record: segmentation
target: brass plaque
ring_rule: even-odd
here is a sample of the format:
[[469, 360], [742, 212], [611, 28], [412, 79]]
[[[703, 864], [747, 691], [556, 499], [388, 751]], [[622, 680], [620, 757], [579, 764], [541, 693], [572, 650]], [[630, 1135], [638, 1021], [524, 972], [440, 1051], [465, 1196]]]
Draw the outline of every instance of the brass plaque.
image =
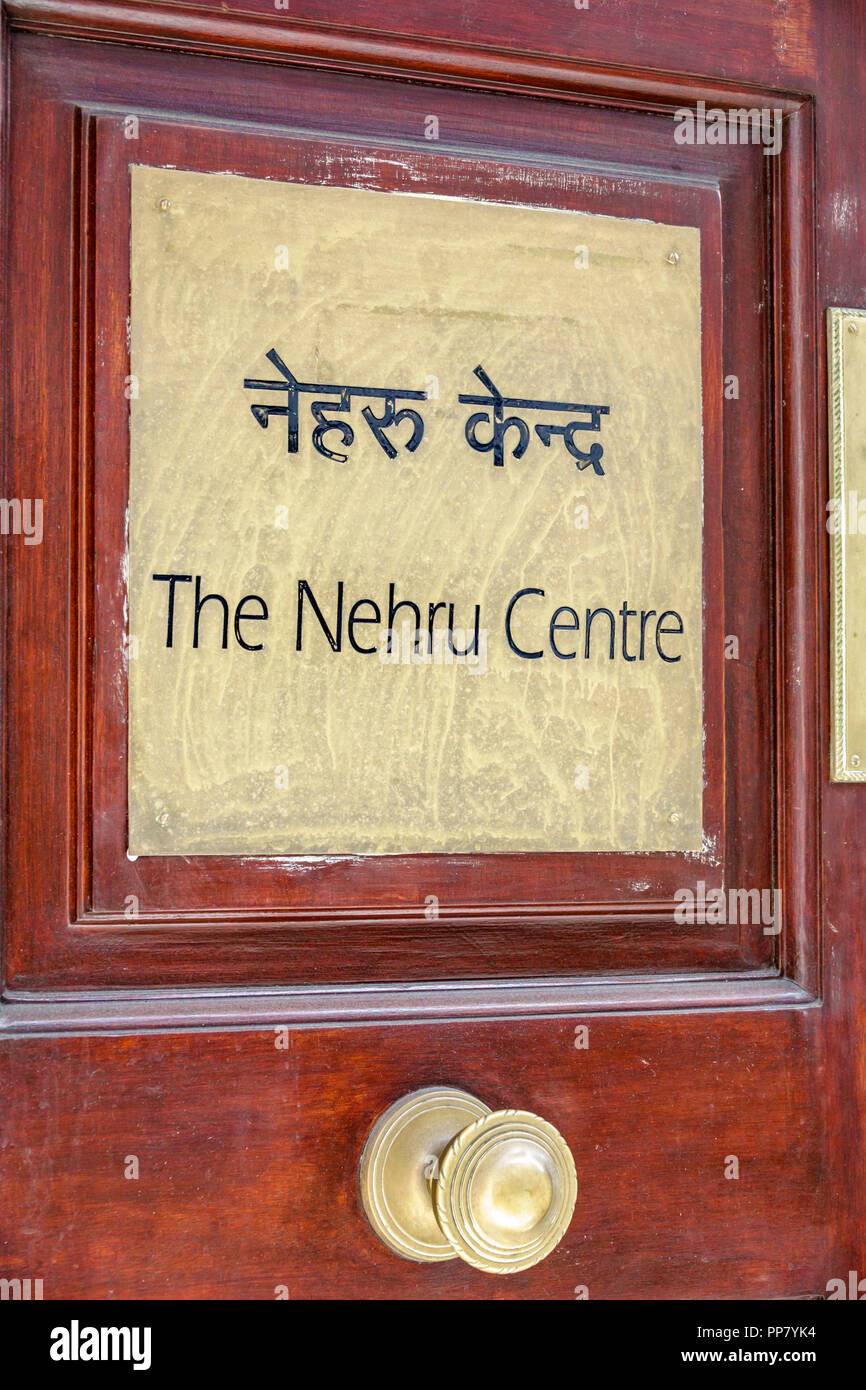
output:
[[831, 770], [834, 781], [866, 781], [866, 554], [866, 312], [840, 308], [828, 309], [831, 451], [831, 491], [827, 523], [831, 535], [833, 588], [832, 623], [833, 676]]
[[700, 245], [699, 230], [544, 208], [139, 167], [132, 170], [131, 455], [129, 534], [129, 851], [137, 855], [569, 851], [700, 851], [702, 843], [702, 471]]

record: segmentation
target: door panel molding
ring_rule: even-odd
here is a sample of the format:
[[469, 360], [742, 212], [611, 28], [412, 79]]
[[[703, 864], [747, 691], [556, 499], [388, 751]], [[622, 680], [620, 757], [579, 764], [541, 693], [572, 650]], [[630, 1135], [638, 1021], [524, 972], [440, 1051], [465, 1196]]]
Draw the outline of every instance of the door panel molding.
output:
[[[756, 646], [775, 640], [774, 685], [763, 687], [753, 660], [724, 665], [725, 715], [708, 721], [727, 744], [723, 768], [709, 742], [711, 793], [725, 795], [723, 838], [737, 849], [687, 866], [651, 856], [432, 856], [306, 863], [212, 857], [171, 865], [153, 860], [141, 916], [127, 921], [122, 904], [139, 880], [119, 844], [118, 799], [102, 801], [102, 787], [125, 790], [125, 767], [112, 718], [125, 696], [118, 658], [120, 594], [103, 583], [125, 485], [125, 423], [110, 401], [127, 368], [120, 334], [96, 340], [95, 323], [123, 321], [119, 283], [127, 210], [109, 176], [122, 162], [117, 123], [129, 103], [148, 118], [157, 163], [182, 138], [208, 168], [208, 148], [252, 151], [258, 138], [272, 139], [274, 111], [252, 63], [231, 71], [232, 84], [213, 94], [204, 80], [213, 63], [171, 26], [195, 23], [188, 12], [26, 4], [11, 7], [13, 86], [22, 114], [12, 133], [12, 176], [34, 158], [70, 169], [65, 186], [73, 234], [69, 265], [62, 260], [67, 211], [57, 209], [57, 263], [36, 271], [53, 317], [42, 327], [45, 359], [64, 320], [74, 403], [66, 439], [60, 417], [51, 420], [52, 439], [33, 433], [30, 404], [23, 392], [12, 431], [29, 449], [9, 462], [27, 496], [32, 458], [44, 456], [53, 498], [70, 508], [72, 551], [50, 580], [50, 604], [73, 615], [67, 650], [68, 689], [33, 707], [30, 671], [39, 663], [27, 634], [36, 630], [45, 592], [9, 569], [16, 629], [7, 656], [7, 706], [13, 714], [7, 781], [7, 973], [11, 994], [120, 986], [201, 987], [397, 979], [423, 983], [431, 967], [463, 981], [488, 976], [575, 978], [760, 974], [792, 981], [811, 999], [819, 994], [818, 701], [824, 657], [817, 641], [817, 568], [808, 557], [823, 480], [815, 475], [813, 132], [811, 102], [776, 93], [724, 89], [725, 103], [765, 100], [786, 111], [782, 154], [771, 162], [747, 148], [689, 150], [690, 165], [672, 169], [671, 103], [710, 95], [700, 81], [619, 74], [615, 96], [601, 87], [595, 67], [570, 63], [567, 106], [545, 59], [530, 62], [552, 105], [525, 104], [506, 72], [497, 84], [509, 95], [479, 95], [469, 68], [457, 66], [446, 94], [460, 135], [436, 154], [439, 161], [565, 162], [578, 176], [585, 163], [567, 159], [572, 120], [579, 120], [595, 186], [607, 185], [615, 212], [649, 190], [670, 221], [700, 216], [704, 229], [705, 381], [719, 380], [738, 352], [764, 380], [756, 402], [724, 420], [724, 470], [733, 480], [742, 456], [753, 460], [742, 476], [745, 509], [726, 502], [725, 529], [740, 563], [719, 564], [707, 532], [708, 593], [724, 582], [713, 631], [746, 624]], [[406, 133], [407, 112], [420, 110], [419, 87], [348, 74], [374, 52], [391, 77], [427, 44], [401, 41], [387, 60], [380, 38], [279, 23], [273, 38], [282, 63], [296, 60], [293, 106], [276, 124], [284, 140], [298, 139], [298, 111], [307, 110], [314, 142], [328, 112], [329, 137], [422, 150]], [[747, 929], [706, 928], [685, 940], [673, 924], [673, 887], [716, 872], [723, 884], [781, 885], [784, 919], [781, 941]], [[734, 296], [721, 315], [714, 299], [723, 266], [744, 297], [772, 290], [772, 333], [753, 327]], [[426, 922], [412, 886], [423, 878], [447, 885], [440, 920]], [[139, 55], [140, 25], [164, 19], [177, 51]], [[372, 126], [358, 95], [388, 91], [393, 124]], [[611, 134], [643, 140], [641, 161], [612, 163]], [[32, 836], [47, 836], [54, 850], [25, 880], [23, 866]], [[711, 463], [722, 407], [705, 390], [707, 456]], [[17, 273], [8, 284], [13, 310], [33, 301], [35, 285]], [[86, 18], [90, 38], [111, 28], [110, 46], [46, 36], [75, 30]], [[225, 48], [243, 22], [210, 16], [204, 22]], [[46, 778], [22, 803], [9, 797], [25, 772]], [[656, 883], [643, 899], [629, 885], [656, 858]], [[509, 131], [511, 155], [490, 151], [492, 128]], [[318, 65], [332, 68], [341, 87], [307, 65], [313, 33]], [[11, 347], [33, 360], [24, 327], [12, 332]], [[441, 63], [469, 61], [462, 45], [445, 45]], [[46, 769], [38, 754], [49, 731], [53, 762]], [[17, 246], [22, 266], [30, 254], [26, 227]]]

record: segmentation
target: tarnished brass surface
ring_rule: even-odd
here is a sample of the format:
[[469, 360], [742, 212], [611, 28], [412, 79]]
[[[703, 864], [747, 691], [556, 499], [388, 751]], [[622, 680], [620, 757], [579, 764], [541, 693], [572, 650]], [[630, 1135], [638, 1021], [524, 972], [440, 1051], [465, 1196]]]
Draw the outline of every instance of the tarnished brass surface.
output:
[[555, 1127], [529, 1112], [510, 1110], [492, 1113], [468, 1126], [452, 1141], [441, 1158], [435, 1190], [437, 1221], [457, 1253], [472, 1266], [495, 1273], [517, 1272], [541, 1261], [556, 1247], [571, 1222], [577, 1194], [577, 1179], [572, 1154]]
[[556, 1247], [571, 1222], [577, 1194], [577, 1178], [570, 1150], [556, 1128], [526, 1111], [492, 1111], [472, 1097], [449, 1088], [426, 1088], [400, 1099], [376, 1122], [365, 1146], [360, 1165], [361, 1196], [368, 1217], [379, 1238], [399, 1254], [425, 1263], [459, 1256], [477, 1268], [496, 1273], [514, 1272], [539, 1262]]
[[489, 1108], [468, 1094], [452, 1088], [424, 1088], [398, 1101], [380, 1117], [368, 1138], [361, 1160], [360, 1181], [363, 1205], [374, 1230], [391, 1249], [408, 1258], [423, 1262], [451, 1259], [457, 1254], [451, 1242], [444, 1236], [436, 1218], [430, 1191], [440, 1155], [449, 1143], [464, 1127], [489, 1113]]
[[828, 309], [831, 451], [831, 497], [828, 518], [832, 550], [832, 626], [833, 680], [831, 766], [833, 781], [866, 781], [866, 312], [840, 308]]
[[[135, 167], [132, 182], [129, 850], [135, 854], [300, 854], [626, 850], [699, 851], [702, 841], [702, 503], [699, 232], [695, 229], [539, 208]], [[312, 445], [311, 394], [301, 398], [298, 452], [288, 452], [286, 419], [258, 424], [250, 405], [285, 401], [244, 388], [244, 380], [273, 377], [272, 348], [301, 381], [426, 390], [423, 439], [414, 454], [406, 451], [407, 421], [390, 431], [399, 451], [389, 459], [361, 417], [362, 399], [346, 414], [356, 434], [345, 464], [320, 456]], [[525, 411], [532, 442], [518, 459], [510, 435], [502, 467], [467, 444], [465, 394], [485, 394], [473, 370], [481, 363], [504, 396], [605, 405], [600, 430], [577, 435], [579, 448], [602, 444], [604, 474], [577, 465], [557, 436], [544, 445], [533, 426], [570, 417]], [[391, 661], [353, 651], [345, 631], [352, 604], [371, 598], [385, 614], [392, 581], [397, 598], [417, 602], [425, 626], [429, 603], [454, 603], [454, 626], [471, 630], [476, 603], [487, 642], [484, 660], [415, 662], [396, 629]], [[587, 658], [582, 642], [585, 610], [629, 608], [680, 613], [685, 633], [668, 641], [679, 662], [660, 660], [649, 630], [644, 661], [609, 654], [602, 614]], [[338, 581], [344, 584], [342, 649], [335, 653], [308, 607], [297, 651], [298, 583], [306, 579], [329, 622], [336, 623]], [[219, 606], [204, 607], [198, 649], [191, 644], [194, 577], [229, 601], [228, 646], [222, 650]], [[269, 618], [241, 629], [259, 651], [243, 650], [231, 630], [235, 606], [247, 594], [265, 599]], [[567, 660], [551, 651], [550, 620], [562, 605], [575, 608], [582, 630], [555, 634]], [[177, 585], [174, 644], [167, 648], [167, 584], [151, 577], [177, 572], [193, 578]], [[504, 634], [508, 603], [524, 588], [540, 589], [515, 608], [513, 634], [533, 660], [514, 654]], [[372, 626], [355, 628], [362, 645], [381, 638]]]

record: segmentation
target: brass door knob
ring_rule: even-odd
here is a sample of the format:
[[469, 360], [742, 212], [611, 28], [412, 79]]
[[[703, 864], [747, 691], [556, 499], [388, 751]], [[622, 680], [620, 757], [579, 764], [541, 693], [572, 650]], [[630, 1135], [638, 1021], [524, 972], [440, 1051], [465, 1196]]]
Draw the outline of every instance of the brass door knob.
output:
[[379, 1238], [395, 1252], [422, 1263], [460, 1257], [476, 1268], [495, 1273], [514, 1272], [532, 1266], [554, 1250], [570, 1223], [577, 1195], [577, 1179], [572, 1154], [559, 1132], [546, 1121], [524, 1110], [494, 1111], [472, 1096], [454, 1088], [436, 1087], [417, 1091], [396, 1102], [377, 1120], [366, 1142], [360, 1165], [361, 1197], [368, 1218]]

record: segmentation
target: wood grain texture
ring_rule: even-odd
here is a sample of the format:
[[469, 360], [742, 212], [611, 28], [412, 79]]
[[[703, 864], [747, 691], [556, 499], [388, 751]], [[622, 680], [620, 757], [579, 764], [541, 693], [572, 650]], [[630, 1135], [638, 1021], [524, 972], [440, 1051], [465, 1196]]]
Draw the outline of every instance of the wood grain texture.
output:
[[[859, 788], [829, 782], [829, 659], [830, 623], [829, 537], [824, 526], [817, 526], [809, 557], [819, 573], [820, 682], [815, 716], [822, 733], [822, 792], [821, 847], [823, 906], [826, 924], [823, 953], [824, 1039], [827, 1082], [825, 1145], [827, 1168], [840, 1208], [846, 1212], [836, 1231], [836, 1261], [848, 1268], [866, 1269], [866, 1170], [849, 1157], [866, 1146], [866, 942], [862, 910], [866, 885], [866, 852], [863, 840], [864, 807]], [[815, 254], [819, 289], [817, 311], [823, 317], [830, 304], [866, 309], [863, 258], [866, 223], [860, 191], [866, 178], [866, 149], [851, 127], [847, 95], [863, 91], [863, 55], [866, 50], [866, 15], [860, 5], [847, 1], [819, 10], [818, 47], [814, 86], [816, 90], [816, 166], [820, 171]], [[822, 411], [816, 454], [817, 487], [820, 515], [824, 517], [829, 490], [828, 433]], [[815, 329], [818, 400], [827, 402], [826, 346], [820, 324]]]
[[[421, 135], [429, 94], [415, 87], [297, 71], [288, 98], [283, 82], [263, 83], [254, 67], [203, 59], [151, 53], [145, 73], [130, 51], [28, 36], [18, 41], [18, 101], [33, 119], [13, 131], [12, 170], [67, 148], [71, 173], [66, 204], [36, 192], [35, 220], [57, 219], [56, 245], [62, 258], [67, 217], [76, 227], [69, 265], [72, 323], [80, 323], [79, 411], [66, 466], [60, 444], [47, 453], [47, 467], [69, 472], [46, 481], [61, 508], [70, 507], [70, 564], [58, 549], [41, 581], [71, 618], [67, 697], [58, 690], [51, 718], [61, 741], [70, 701], [77, 712], [68, 773], [76, 822], [66, 823], [48, 785], [32, 801], [41, 826], [49, 813], [73, 875], [72, 898], [64, 909], [57, 900], [58, 863], [44, 865], [54, 882], [39, 898], [57, 904], [33, 932], [27, 900], [10, 900], [9, 984], [19, 990], [78, 985], [337, 981], [430, 975], [453, 977], [599, 971], [773, 968], [775, 943], [758, 929], [684, 931], [673, 926], [671, 898], [684, 882], [766, 887], [786, 853], [772, 842], [771, 578], [767, 454], [772, 408], [764, 390], [745, 392], [722, 437], [721, 396], [708, 385], [723, 378], [723, 346], [741, 366], [767, 358], [768, 160], [754, 147], [675, 146], [670, 118], [614, 106], [563, 107], [476, 93], [436, 92], [441, 129], [448, 137], [425, 178], [444, 191], [526, 191], [521, 169], [544, 160], [564, 205], [702, 226], [704, 287], [705, 589], [706, 854], [694, 861], [667, 855], [326, 858], [318, 861], [205, 859], [130, 861], [126, 855], [125, 595], [121, 560], [125, 543], [127, 471], [128, 168], [132, 143], [136, 161], [266, 174], [274, 168], [273, 125], [328, 128], [376, 153], [377, 187], [413, 187], [431, 154]], [[325, 144], [307, 135], [286, 144], [281, 164], [312, 179], [333, 178]], [[18, 762], [44, 766], [27, 748], [44, 746], [46, 718], [24, 701], [16, 744]], [[785, 930], [816, 928], [815, 909], [792, 899]], [[51, 294], [39, 327], [47, 353], [57, 336], [57, 294]], [[722, 642], [729, 631], [743, 644], [743, 660], [723, 661]], [[814, 801], [814, 782], [801, 759], [800, 803]], [[37, 642], [38, 623], [21, 610], [22, 644]], [[134, 143], [125, 138], [123, 113], [137, 111], [141, 129]], [[423, 918], [424, 899], [437, 895], [441, 914], [433, 924]], [[170, 953], [157, 961], [150, 947], [171, 928]], [[169, 104], [191, 123], [167, 122], [152, 109]], [[23, 273], [32, 243], [29, 236], [12, 246]], [[611, 168], [625, 140], [633, 150], [627, 171]], [[28, 854], [29, 832], [23, 821], [11, 852]], [[29, 403], [20, 400], [21, 432], [35, 427]], [[518, 917], [532, 933], [508, 930]], [[736, 291], [724, 292], [719, 265]]]
[[[860, 787], [828, 784], [827, 480], [823, 314], [828, 303], [863, 307], [865, 151], [856, 121], [866, 48], [866, 16], [855, 0], [695, 1], [687, 15], [656, 0], [612, 0], [584, 12], [417, 0], [359, 1], [348, 28], [330, 0], [309, 0], [277, 24], [267, 0], [197, 6], [18, 0], [4, 7], [13, 58], [9, 200], [17, 215], [7, 259], [7, 357], [29, 390], [5, 419], [6, 495], [32, 495], [40, 475], [51, 480], [45, 555], [5, 552], [6, 928], [11, 976], [33, 999], [3, 1004], [0, 1085], [4, 1114], [2, 1276], [49, 1277], [45, 1296], [271, 1298], [280, 1283], [296, 1298], [570, 1299], [585, 1284], [591, 1298], [821, 1297], [829, 1278], [865, 1270], [866, 951], [859, 912], [866, 888]], [[182, 911], [174, 884], [132, 941], [116, 895], [125, 885], [112, 815], [92, 815], [101, 789], [124, 780], [87, 692], [114, 639], [89, 625], [88, 606], [113, 501], [94, 492], [92, 465], [110, 434], [111, 399], [97, 397], [91, 362], [123, 379], [123, 335], [103, 331], [118, 302], [96, 286], [94, 253], [111, 229], [98, 221], [95, 121], [155, 107], [157, 90], [193, 149], [224, 152], [240, 132], [199, 133], [220, 114], [269, 127], [273, 81], [284, 105], [283, 128], [327, 111], [332, 132], [399, 143], [435, 95], [452, 113], [455, 149], [635, 164], [660, 176], [701, 174], [718, 190], [724, 290], [716, 366], [740, 374], [741, 399], [715, 408], [725, 447], [725, 630], [750, 634], [751, 655], [726, 673], [726, 834], [740, 871], [759, 876], [772, 858], [790, 895], [778, 980], [766, 944], [708, 937], [683, 951], [658, 909], [622, 911], [626, 866], [611, 864], [605, 887], [547, 877], [547, 905], [531, 902], [535, 873], [506, 872], [489, 890], [498, 908], [465, 906], [422, 936], [412, 918], [422, 864], [405, 861], [401, 882], [376, 886], [391, 905], [372, 925], [349, 900], [364, 878], [355, 865], [324, 868], [310, 909], [306, 881], [258, 874], [243, 908], [228, 865], [207, 883], [191, 869]], [[576, 1219], [561, 1248], [534, 1271], [498, 1281], [457, 1264], [417, 1269], [377, 1246], [357, 1205], [356, 1164], [368, 1127], [393, 1099], [427, 1082], [466, 1086], [492, 1105], [531, 1107], [558, 1125], [574, 1149], [580, 1184]], [[751, 105], [762, 93], [788, 113], [781, 161], [736, 149], [674, 151], [658, 127], [683, 100]], [[307, 981], [286, 999], [289, 1050], [274, 1048], [277, 999], [249, 1018], [241, 990], [214, 1000], [168, 988], [200, 981], [269, 984]], [[325, 1006], [354, 1026], [316, 1026], [320, 970], [335, 982], [396, 978], [395, 993], [330, 992]], [[44, 367], [52, 353], [73, 364], [70, 397], [62, 407]], [[468, 1007], [478, 1022], [445, 1022], [469, 997], [445, 981], [485, 973]], [[576, 890], [596, 890], [595, 921], [567, 917]], [[587, 1018], [590, 1048], [574, 1049], [574, 1025]], [[123, 997], [124, 983], [140, 983], [162, 998]], [[125, 1155], [142, 1159], [138, 1182], [123, 1179]], [[531, 985], [495, 984], [497, 974], [534, 974]], [[741, 1158], [740, 1180], [723, 1180], [726, 1155]], [[578, 963], [601, 978], [562, 982]], [[33, 640], [52, 614], [51, 643]], [[50, 171], [42, 199], [33, 169]], [[54, 989], [71, 1002], [37, 1003]]]
[[[589, 1048], [576, 1050], [573, 1021], [291, 1031], [288, 1050], [277, 1050], [275, 1030], [14, 1042], [0, 1050], [6, 1096], [5, 1203], [19, 1218], [4, 1234], [3, 1274], [45, 1278], [45, 1298], [274, 1298], [277, 1285], [286, 1285], [292, 1299], [573, 1299], [579, 1285], [594, 1299], [818, 1296], [834, 1272], [830, 1191], [821, 1163], [820, 1120], [823, 1104], [819, 1012], [589, 1019]], [[424, 1266], [401, 1259], [378, 1242], [361, 1210], [356, 1166], [369, 1128], [391, 1102], [417, 1087], [442, 1083], [468, 1090], [493, 1108], [526, 1107], [556, 1125], [573, 1151], [580, 1186], [574, 1219], [560, 1246], [536, 1268], [510, 1276], [483, 1275], [460, 1261]], [[723, 1177], [729, 1154], [741, 1161], [738, 1181]], [[138, 1179], [124, 1178], [128, 1158], [138, 1158]]]
[[[424, 0], [390, 0], [387, 8], [369, 0], [354, 6], [350, 24], [334, 0], [308, 4], [281, 15], [269, 0], [255, 0], [251, 3], [189, 6], [179, 0], [157, 5], [138, 0], [123, 5], [96, 0], [5, 0], [13, 22], [33, 32], [60, 33], [204, 53], [231, 52], [258, 60], [325, 64], [350, 72], [392, 72], [437, 80], [527, 93], [591, 91], [595, 95], [628, 103], [636, 91], [646, 101], [678, 101], [690, 87], [679, 74], [702, 73], [708, 78], [701, 86], [708, 105], [727, 102], [739, 106], [743, 83], [775, 87], [783, 109], [796, 104], [784, 87], [811, 72], [812, 30], [809, 0], [799, 0], [780, 14], [749, 16], [743, 8], [733, 18], [710, 3], [688, 16], [667, 9], [663, 0], [643, 0], [642, 14], [636, 17], [627, 0], [614, 0], [584, 13], [493, 13], [479, 0], [468, 7], [455, 0], [429, 14]], [[705, 59], [692, 65], [683, 61], [686, 54]]]

